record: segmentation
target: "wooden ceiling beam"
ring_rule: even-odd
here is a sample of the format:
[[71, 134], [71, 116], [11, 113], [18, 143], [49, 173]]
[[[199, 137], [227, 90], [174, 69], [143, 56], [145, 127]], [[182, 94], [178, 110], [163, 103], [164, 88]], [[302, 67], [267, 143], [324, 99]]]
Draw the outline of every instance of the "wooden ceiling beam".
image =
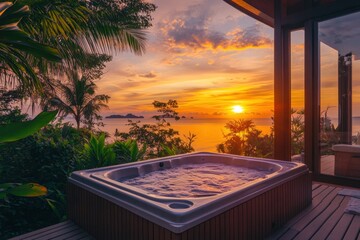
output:
[[269, 26], [274, 27], [274, 18], [261, 11], [243, 0], [223, 0], [226, 2], [237, 9], [246, 14], [265, 24]]

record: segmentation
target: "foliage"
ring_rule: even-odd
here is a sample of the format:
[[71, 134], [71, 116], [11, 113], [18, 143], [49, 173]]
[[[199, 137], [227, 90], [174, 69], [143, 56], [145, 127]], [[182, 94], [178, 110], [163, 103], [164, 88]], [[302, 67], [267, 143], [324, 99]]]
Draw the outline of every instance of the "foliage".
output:
[[190, 152], [194, 150], [191, 144], [192, 144], [196, 136], [196, 135], [190, 133], [187, 143], [179, 137], [179, 132], [171, 128], [171, 123], [165, 119], [173, 119], [176, 121], [180, 119], [177, 112], [174, 110], [179, 107], [176, 100], [170, 100], [166, 103], [157, 101], [152, 102], [154, 107], [161, 115], [156, 115], [152, 117], [156, 120], [156, 124], [139, 124], [142, 122], [138, 121], [134, 122], [130, 120], [128, 124], [130, 128], [128, 133], [118, 133], [116, 137], [120, 137], [123, 140], [131, 139], [135, 140], [139, 143], [147, 146], [147, 158], [157, 157], [167, 155], [169, 149], [176, 149], [177, 154]]
[[[271, 129], [270, 134], [262, 134], [262, 132], [256, 128], [252, 120], [239, 119], [228, 122], [225, 127], [229, 130], [230, 133], [224, 134], [225, 142], [218, 145], [217, 148], [218, 152], [250, 156], [271, 158], [273, 154], [274, 130], [272, 126]], [[291, 109], [291, 155], [301, 154], [304, 150], [304, 133], [305, 129], [304, 120], [304, 110]]]
[[23, 18], [29, 14], [29, 8], [18, 3], [2, 2], [0, 4], [0, 74], [3, 80], [7, 81], [6, 76], [11, 76], [12, 72], [20, 82], [20, 86], [26, 91], [41, 90], [41, 84], [31, 65], [28, 62], [24, 54], [29, 54], [37, 58], [45, 58], [46, 60], [57, 61], [61, 60], [61, 59], [57, 50], [41, 44], [35, 41], [25, 32], [19, 29], [17, 25]]
[[304, 150], [304, 140], [305, 142], [304, 135], [305, 130], [304, 117], [304, 110], [299, 110], [291, 109], [291, 154], [294, 155], [301, 154]]
[[[64, 71], [64, 67], [68, 69], [77, 69], [88, 57], [88, 53], [98, 54], [103, 53], [111, 54], [120, 52], [124, 50], [130, 50], [137, 54], [142, 54], [145, 49], [145, 43], [146, 39], [144, 29], [151, 26], [151, 14], [156, 8], [154, 4], [145, 2], [140, 0], [94, 0], [90, 1], [82, 0], [39, 0], [35, 1], [25, 0], [17, 0], [24, 4], [28, 4], [32, 10], [30, 15], [21, 23], [21, 27], [42, 43], [49, 44], [56, 47], [64, 58], [64, 64], [61, 68], [50, 66], [52, 70], [60, 73]], [[39, 65], [46, 69], [46, 63], [40, 62], [34, 62], [34, 65]]]
[[57, 111], [53, 111], [51, 112], [42, 112], [38, 115], [32, 120], [27, 121], [23, 122], [11, 123], [4, 125], [0, 125], [0, 143], [17, 141], [18, 140], [24, 138], [33, 134], [43, 127], [45, 126], [55, 118], [57, 114]]
[[341, 142], [340, 138], [340, 134], [336, 129], [330, 118], [328, 116], [328, 110], [332, 107], [327, 107], [322, 113], [321, 111], [320, 122], [320, 144], [322, 149], [321, 150], [321, 155], [324, 155], [333, 154], [331, 147], [332, 145], [337, 144]]
[[[33, 119], [33, 120], [22, 122], [9, 123], [4, 125], [0, 125], [0, 143], [13, 142], [24, 138], [29, 136], [33, 134], [46, 125], [56, 117], [57, 111], [52, 112], [43, 112]], [[7, 195], [12, 195], [20, 197], [37, 197], [42, 196], [47, 194], [47, 189], [39, 184], [33, 183], [20, 184], [18, 183], [4, 183], [0, 185], [0, 199], [7, 199]]]
[[138, 161], [143, 159], [145, 155], [147, 147], [145, 143], [140, 149], [136, 141], [131, 139], [126, 140], [128, 141], [115, 141], [113, 145], [112, 146], [113, 151], [115, 152], [118, 163], [126, 163]]
[[22, 114], [21, 111], [17, 105], [21, 100], [23, 96], [23, 95], [19, 90], [5, 91], [4, 89], [0, 89], [0, 124], [6, 124], [16, 122], [21, 122], [27, 119], [27, 115], [26, 114]]
[[178, 108], [178, 104], [176, 100], [170, 100], [166, 103], [164, 102], [154, 101], [153, 104], [154, 107], [157, 111], [158, 112], [163, 114], [159, 115], [154, 115], [153, 118], [159, 121], [159, 120], [167, 118], [172, 118], [176, 120], [176, 121], [180, 119], [179, 114], [174, 110]]
[[107, 145], [105, 142], [105, 134], [100, 134], [98, 137], [93, 135], [91, 135], [89, 142], [85, 144], [84, 148], [83, 157], [79, 163], [81, 168], [87, 169], [90, 168], [102, 167], [117, 164], [116, 155], [111, 146], [112, 145]]
[[33, 135], [21, 140], [0, 145], [0, 163], [2, 170], [0, 174], [1, 182], [36, 182], [40, 183], [47, 188], [47, 195], [39, 198], [21, 198], [8, 195], [6, 204], [0, 204], [0, 218], [1, 238], [7, 239], [7, 238], [37, 229], [64, 220], [66, 215], [66, 210], [65, 191], [67, 179], [71, 172], [76, 171], [77, 161], [83, 152], [85, 140], [89, 137], [89, 133], [83, 130], [79, 131], [68, 125], [57, 124], [55, 125], [49, 125]]
[[14, 183], [3, 183], [5, 184], [0, 184], [0, 199], [6, 199], [7, 195], [11, 195], [21, 197], [36, 197], [43, 196], [47, 194], [47, 189], [43, 186], [40, 185], [36, 183], [28, 183], [24, 184]]
[[110, 96], [103, 94], [99, 95], [95, 95], [96, 85], [93, 80], [100, 78], [102, 71], [105, 66], [103, 61], [109, 61], [111, 58], [101, 57], [94, 62], [88, 62], [89, 69], [84, 69], [81, 77], [78, 72], [73, 71], [68, 74], [69, 81], [65, 83], [58, 81], [57, 88], [53, 93], [48, 93], [48, 96], [43, 101], [44, 109], [59, 109], [60, 113], [63, 117], [71, 114], [75, 119], [77, 128], [80, 129], [80, 123], [83, 122], [89, 129], [93, 128], [97, 121], [99, 121], [103, 118], [100, 115], [100, 110], [107, 107], [106, 103], [109, 101]]
[[237, 119], [239, 120], [233, 120], [226, 123], [225, 128], [229, 130], [229, 133], [224, 134], [225, 142], [221, 143], [217, 147], [218, 152], [249, 156], [266, 157], [271, 157], [272, 155], [273, 135], [262, 135], [260, 130], [257, 130], [252, 120]]

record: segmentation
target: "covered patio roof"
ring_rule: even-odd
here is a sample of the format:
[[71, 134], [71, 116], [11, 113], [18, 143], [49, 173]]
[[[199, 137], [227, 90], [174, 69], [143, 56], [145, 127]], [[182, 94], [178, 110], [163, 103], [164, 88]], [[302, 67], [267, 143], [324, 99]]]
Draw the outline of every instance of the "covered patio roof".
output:
[[274, 27], [274, 0], [269, 0], [265, 1], [261, 0], [225, 0], [225, 1], [239, 10], [263, 23], [272, 27]]

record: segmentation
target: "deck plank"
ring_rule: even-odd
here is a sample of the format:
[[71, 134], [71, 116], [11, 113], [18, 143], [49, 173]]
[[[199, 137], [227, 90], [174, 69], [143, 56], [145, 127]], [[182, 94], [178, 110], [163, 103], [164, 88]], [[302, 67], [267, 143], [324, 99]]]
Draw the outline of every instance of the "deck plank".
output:
[[313, 239], [324, 239], [329, 236], [331, 232], [335, 227], [340, 220], [344, 213], [344, 211], [346, 207], [348, 204], [350, 198], [349, 197], [345, 197], [342, 201], [338, 208], [334, 211], [332, 215], [326, 220], [316, 233], [314, 234]]
[[328, 240], [332, 240], [343, 239], [345, 234], [351, 223], [354, 216], [354, 215], [346, 213], [343, 213], [342, 217], [329, 235], [328, 238]]
[[315, 191], [312, 192], [313, 197], [317, 196], [319, 194], [329, 188], [330, 187], [326, 185], [322, 185], [317, 188], [313, 190]]
[[321, 185], [313, 186], [313, 198], [312, 205], [292, 219], [282, 228], [277, 232], [266, 239], [280, 239], [284, 240], [293, 239], [341, 239], [360, 240], [360, 225], [359, 221], [360, 216], [356, 216], [357, 220], [354, 221], [355, 215], [346, 213], [344, 211], [349, 201], [350, 197], [346, 196], [342, 197], [336, 194], [343, 188], [336, 188], [333, 186]]
[[313, 183], [312, 185], [312, 189], [313, 191], [321, 185], [317, 183]]
[[78, 229], [78, 225], [77, 227], [75, 224], [66, 228], [58, 229], [44, 233], [37, 235], [34, 236], [30, 238], [26, 238], [29, 240], [44, 240], [53, 238], [66, 234], [75, 230]]
[[297, 235], [294, 239], [296, 240], [311, 239], [314, 234], [320, 230], [324, 225], [323, 225], [332, 215], [340, 205], [344, 198], [345, 197], [337, 195], [333, 200], [324, 211], [323, 211], [302, 230], [300, 234]]
[[9, 239], [10, 240], [39, 240], [60, 239], [74, 239], [72, 240], [81, 239], [92, 239], [90, 235], [73, 223], [73, 222], [69, 220], [64, 222], [57, 224], [41, 229], [22, 235]]
[[37, 235], [46, 232], [56, 229], [58, 229], [64, 227], [73, 225], [73, 223], [69, 220], [64, 222], [63, 222], [46, 227], [38, 230], [21, 235], [10, 239], [8, 240], [13, 240], [28, 239], [35, 235]]
[[344, 239], [359, 239], [360, 231], [360, 215], [355, 215], [344, 237]]
[[337, 192], [340, 190], [337, 188], [333, 188], [333, 189], [327, 197], [322, 200], [321, 203], [308, 214], [293, 226], [293, 228], [300, 231], [302, 230], [326, 209], [337, 196]]
[[326, 186], [321, 193], [317, 193], [315, 197], [313, 195], [312, 205], [306, 209], [291, 220], [281, 229], [276, 233], [269, 239], [281, 239], [285, 240], [294, 238], [302, 229], [300, 224], [303, 223], [304, 227], [309, 223], [309, 221], [316, 217], [319, 213], [324, 210], [326, 206], [322, 201], [327, 201], [331, 200], [336, 197], [338, 190], [333, 187]]

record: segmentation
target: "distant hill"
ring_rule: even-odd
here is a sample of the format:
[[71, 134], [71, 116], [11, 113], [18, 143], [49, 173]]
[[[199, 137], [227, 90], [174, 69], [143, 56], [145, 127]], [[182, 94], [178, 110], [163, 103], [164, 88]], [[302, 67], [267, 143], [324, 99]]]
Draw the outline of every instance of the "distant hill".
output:
[[132, 118], [144, 118], [144, 116], [137, 116], [130, 113], [126, 115], [112, 115], [104, 117], [106, 118], [123, 118], [127, 119]]

